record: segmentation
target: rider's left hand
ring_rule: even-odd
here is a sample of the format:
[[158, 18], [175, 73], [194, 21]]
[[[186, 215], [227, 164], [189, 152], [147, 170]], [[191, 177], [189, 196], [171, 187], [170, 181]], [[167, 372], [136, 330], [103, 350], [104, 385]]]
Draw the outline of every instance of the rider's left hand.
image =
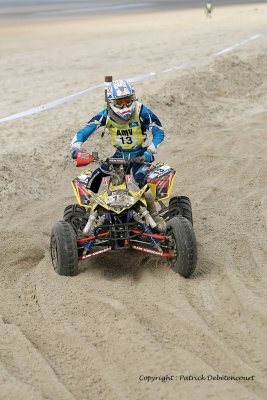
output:
[[150, 163], [152, 163], [154, 161], [154, 157], [152, 153], [147, 151], [143, 153], [144, 161]]
[[156, 154], [157, 152], [157, 150], [154, 144], [152, 142], [149, 147], [148, 145], [147, 151], [153, 154]]

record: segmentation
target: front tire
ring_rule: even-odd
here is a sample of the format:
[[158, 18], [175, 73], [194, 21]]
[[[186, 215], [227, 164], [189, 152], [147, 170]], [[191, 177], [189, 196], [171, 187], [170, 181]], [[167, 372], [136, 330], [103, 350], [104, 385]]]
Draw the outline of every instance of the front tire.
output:
[[191, 202], [188, 196], [176, 196], [176, 197], [172, 197], [169, 201], [169, 219], [179, 215], [182, 216], [188, 220], [189, 220], [193, 227], [193, 219]]
[[64, 213], [63, 220], [69, 223], [70, 223], [76, 234], [77, 235], [81, 232], [82, 232], [87, 222], [88, 218], [86, 218], [86, 209], [78, 204], [73, 204], [75, 205], [70, 205], [65, 208]]
[[78, 253], [77, 246], [76, 235], [72, 227], [68, 222], [64, 221], [59, 221], [53, 226], [51, 234], [50, 245], [50, 250], [51, 258], [54, 269], [59, 275], [70, 276], [74, 276], [78, 274]]
[[197, 261], [197, 248], [195, 234], [192, 226], [190, 222], [185, 218], [181, 216], [178, 216], [173, 218], [167, 222], [167, 232], [171, 237], [172, 244], [171, 242], [170, 250], [176, 253], [175, 258], [169, 259], [168, 262], [171, 268], [177, 273], [186, 278], [192, 275], [195, 270]]

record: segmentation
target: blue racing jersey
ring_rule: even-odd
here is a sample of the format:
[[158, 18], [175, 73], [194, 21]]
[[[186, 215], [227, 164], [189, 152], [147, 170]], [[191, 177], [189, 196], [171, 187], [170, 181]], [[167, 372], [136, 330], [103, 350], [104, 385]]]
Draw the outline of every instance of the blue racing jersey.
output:
[[[148, 108], [141, 103], [137, 102], [135, 114], [136, 114], [136, 120], [125, 121], [120, 124], [113, 122], [109, 115], [107, 107], [102, 110], [91, 119], [85, 127], [77, 132], [72, 141], [72, 150], [76, 147], [79, 148], [98, 128], [107, 127], [112, 137], [112, 143], [116, 149], [123, 152], [126, 158], [131, 158], [143, 153], [146, 148], [145, 145], [148, 130], [152, 133], [152, 143], [156, 148], [163, 142], [165, 135], [160, 121], [156, 115]], [[140, 131], [143, 136], [143, 141], [140, 137]], [[139, 131], [136, 127], [140, 124]], [[113, 137], [118, 134], [118, 137]]]

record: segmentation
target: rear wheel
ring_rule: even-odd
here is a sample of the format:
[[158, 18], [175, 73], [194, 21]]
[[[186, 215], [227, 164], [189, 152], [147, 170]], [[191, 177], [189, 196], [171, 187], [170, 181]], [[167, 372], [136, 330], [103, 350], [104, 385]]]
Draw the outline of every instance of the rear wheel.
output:
[[190, 199], [186, 196], [175, 196], [177, 197], [172, 197], [169, 202], [169, 219], [179, 215], [182, 216], [188, 220], [193, 226], [193, 223], [192, 208]]
[[59, 275], [70, 276], [74, 276], [78, 274], [78, 253], [77, 246], [76, 235], [72, 227], [68, 222], [64, 221], [59, 221], [53, 226], [51, 234], [50, 245], [50, 250], [51, 258], [54, 269]]
[[167, 234], [171, 236], [170, 245], [170, 252], [173, 252], [175, 254], [175, 258], [169, 259], [168, 262], [171, 268], [177, 273], [186, 278], [192, 275], [195, 270], [197, 261], [197, 249], [196, 240], [193, 228], [190, 222], [185, 218], [181, 216], [178, 216], [173, 218], [167, 222]]

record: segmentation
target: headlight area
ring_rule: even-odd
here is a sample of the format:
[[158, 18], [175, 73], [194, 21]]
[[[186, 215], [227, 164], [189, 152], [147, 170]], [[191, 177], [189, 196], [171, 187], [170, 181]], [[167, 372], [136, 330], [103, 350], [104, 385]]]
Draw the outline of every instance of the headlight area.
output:
[[135, 202], [135, 201], [134, 197], [129, 194], [128, 192], [124, 191], [115, 191], [117, 192], [112, 192], [112, 194], [108, 196], [106, 200], [106, 204], [111, 207], [119, 207], [121, 208], [128, 207], [132, 206]]

